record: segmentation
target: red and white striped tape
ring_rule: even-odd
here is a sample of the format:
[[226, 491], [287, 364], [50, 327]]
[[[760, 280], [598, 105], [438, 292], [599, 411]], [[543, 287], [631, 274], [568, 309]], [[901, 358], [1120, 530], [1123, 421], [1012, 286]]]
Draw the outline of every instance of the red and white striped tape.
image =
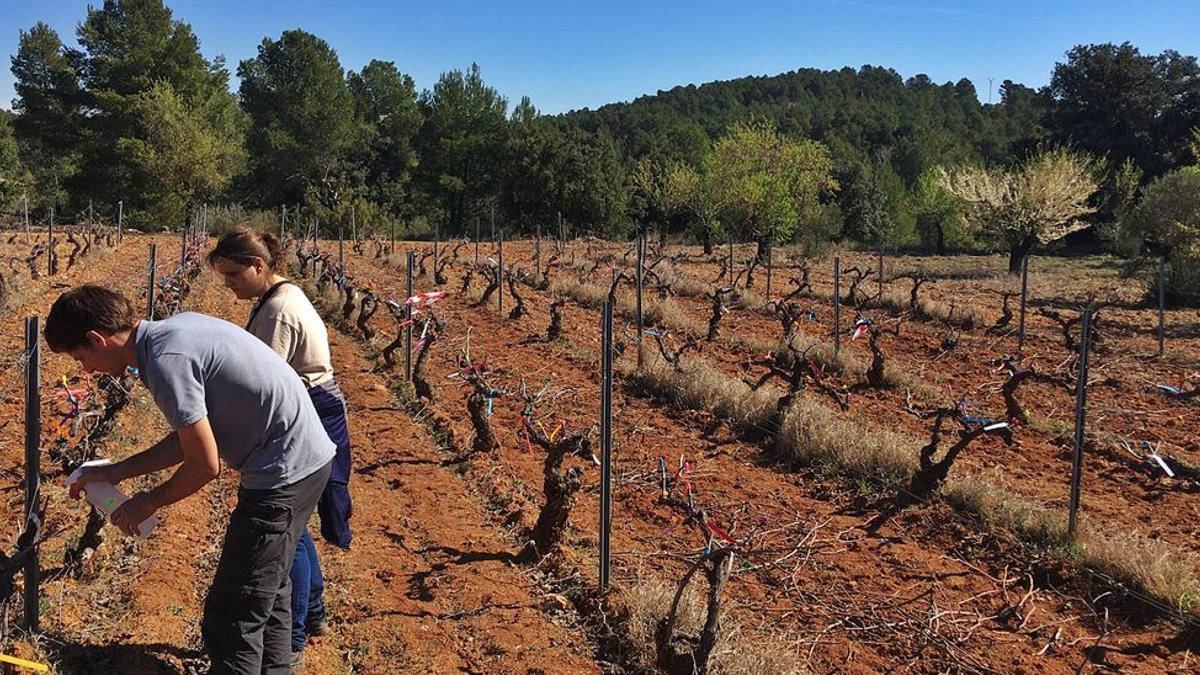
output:
[[411, 305], [415, 308], [427, 306], [445, 297], [445, 291], [431, 291], [427, 292], [418, 293], [407, 299], [406, 304]]

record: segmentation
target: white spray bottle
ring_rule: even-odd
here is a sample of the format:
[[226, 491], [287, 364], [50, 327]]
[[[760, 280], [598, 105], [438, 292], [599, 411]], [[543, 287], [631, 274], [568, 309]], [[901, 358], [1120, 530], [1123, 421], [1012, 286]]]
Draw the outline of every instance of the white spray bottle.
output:
[[[83, 489], [87, 500], [107, 518], [119, 507], [130, 498], [110, 483], [101, 481], [88, 483]], [[138, 527], [138, 536], [144, 538], [148, 536], [159, 523], [158, 517], [152, 515], [140, 523]], [[86, 462], [74, 471], [68, 478], [68, 486], [76, 482], [81, 475], [83, 467], [111, 464], [111, 460], [103, 459]]]

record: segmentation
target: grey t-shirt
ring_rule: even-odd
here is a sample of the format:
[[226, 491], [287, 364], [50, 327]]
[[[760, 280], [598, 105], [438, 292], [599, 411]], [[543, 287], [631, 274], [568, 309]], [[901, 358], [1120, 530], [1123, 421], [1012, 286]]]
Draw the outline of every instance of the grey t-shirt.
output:
[[196, 313], [183, 313], [161, 321], [141, 321], [136, 328], [135, 345], [139, 374], [173, 430], [189, 425], [207, 416], [216, 440], [220, 457], [241, 475], [241, 486], [248, 489], [271, 489], [286, 486], [304, 478], [328, 463], [335, 456], [335, 447], [323, 427], [304, 385], [290, 366], [259, 339], [230, 322]]

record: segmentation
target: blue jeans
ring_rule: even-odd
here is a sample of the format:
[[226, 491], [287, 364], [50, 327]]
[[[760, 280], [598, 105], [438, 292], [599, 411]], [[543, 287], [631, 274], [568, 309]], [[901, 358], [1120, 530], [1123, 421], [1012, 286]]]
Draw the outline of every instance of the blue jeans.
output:
[[[348, 484], [351, 469], [350, 448], [345, 403], [339, 387], [332, 381], [328, 384], [309, 388], [309, 395], [328, 435], [337, 447], [330, 474], [317, 507], [320, 517], [322, 535], [329, 543], [348, 550], [352, 538], [349, 521], [352, 512]], [[326, 618], [323, 600], [324, 580], [314, 541], [306, 526], [296, 548], [290, 579], [292, 583], [292, 652], [303, 651], [307, 640], [307, 628]]]
[[346, 405], [340, 389], [335, 381], [310, 388], [309, 393], [315, 408], [328, 435], [337, 447], [330, 477], [317, 507], [320, 518], [321, 535], [330, 544], [348, 550], [353, 540], [349, 522], [353, 511], [348, 486], [351, 473], [351, 451], [346, 412]]
[[292, 651], [296, 652], [304, 650], [307, 639], [306, 627], [321, 622], [325, 617], [325, 609], [323, 601], [324, 582], [315, 544], [306, 526], [296, 548], [290, 575], [292, 586], [291, 600], [292, 610]]

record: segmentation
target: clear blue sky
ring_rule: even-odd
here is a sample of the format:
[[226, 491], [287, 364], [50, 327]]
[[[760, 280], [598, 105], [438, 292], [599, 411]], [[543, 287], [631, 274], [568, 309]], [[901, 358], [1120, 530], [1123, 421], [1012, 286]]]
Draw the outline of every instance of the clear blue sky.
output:
[[[989, 78], [1013, 80], [1037, 87], [1046, 83], [1054, 64], [1076, 43], [1130, 41], [1149, 54], [1169, 49], [1200, 56], [1200, 0], [821, 0], [633, 2], [450, 0], [411, 2], [391, 0], [169, 0], [176, 18], [192, 24], [206, 56], [225, 55], [232, 73], [240, 60], [253, 56], [261, 40], [297, 26], [323, 37], [338, 53], [344, 68], [357, 70], [373, 58], [393, 61], [423, 89], [432, 86], [441, 72], [479, 62], [485, 79], [513, 102], [528, 94], [541, 112], [552, 113], [622, 101], [681, 84], [778, 73], [802, 67], [835, 68], [868, 64], [892, 67], [905, 77], [924, 72], [938, 82], [970, 78], [986, 103]], [[75, 26], [86, 16], [86, 0], [0, 0], [0, 52], [10, 56], [17, 50], [18, 32], [41, 20], [54, 27], [67, 44], [75, 45]], [[7, 109], [14, 95], [8, 61], [0, 72], [0, 104]]]

